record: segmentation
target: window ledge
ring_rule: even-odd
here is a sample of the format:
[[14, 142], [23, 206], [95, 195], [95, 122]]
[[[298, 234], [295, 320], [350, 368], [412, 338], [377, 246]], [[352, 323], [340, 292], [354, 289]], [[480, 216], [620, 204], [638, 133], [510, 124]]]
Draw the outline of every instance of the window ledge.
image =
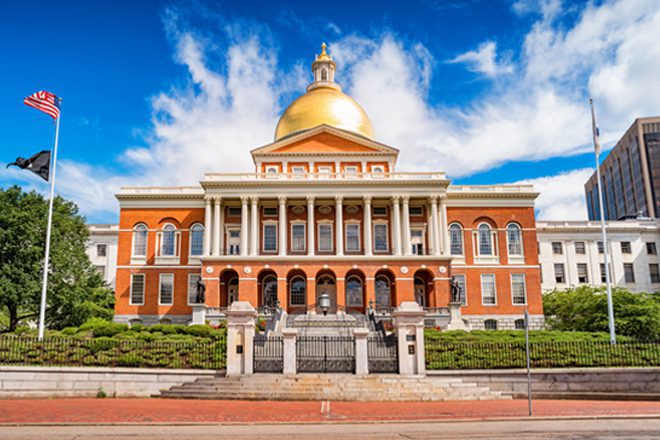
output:
[[131, 264], [134, 265], [145, 265], [147, 261], [146, 255], [145, 257], [137, 257], [133, 256], [132, 258], [131, 256]]
[[499, 264], [500, 261], [498, 256], [478, 256], [476, 257], [475, 258], [475, 264], [492, 264], [494, 263]]
[[[180, 264], [180, 258], [177, 256], [167, 257], [159, 256], [161, 257], [156, 257], [155, 262], [156, 265], [179, 264]], [[166, 305], [168, 304], [163, 304]]]
[[511, 264], [524, 264], [525, 262], [524, 256], [509, 256], [508, 259], [508, 263]]

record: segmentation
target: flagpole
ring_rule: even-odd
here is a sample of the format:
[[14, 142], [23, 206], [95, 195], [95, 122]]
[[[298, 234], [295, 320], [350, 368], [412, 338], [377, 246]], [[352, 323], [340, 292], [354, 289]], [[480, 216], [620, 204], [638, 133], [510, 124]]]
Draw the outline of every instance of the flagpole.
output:
[[45, 250], [42, 287], [39, 318], [38, 335], [39, 340], [43, 340], [44, 336], [45, 322], [45, 317], [47, 290], [50, 246], [53, 210], [54, 192], [56, 176], [56, 172], [58, 145], [60, 118], [59, 114], [56, 120], [56, 125], [54, 145], [51, 168], [50, 185], [50, 193], [47, 226]]
[[616, 344], [616, 338], [613, 306], [610, 277], [609, 254], [609, 248], [607, 240], [606, 226], [604, 214], [603, 197], [599, 158], [600, 149], [598, 128], [597, 128], [595, 112], [592, 98], [589, 99], [591, 110], [594, 148], [595, 152], [597, 180], [602, 235], [605, 271], [607, 302], [610, 340], [611, 344]]

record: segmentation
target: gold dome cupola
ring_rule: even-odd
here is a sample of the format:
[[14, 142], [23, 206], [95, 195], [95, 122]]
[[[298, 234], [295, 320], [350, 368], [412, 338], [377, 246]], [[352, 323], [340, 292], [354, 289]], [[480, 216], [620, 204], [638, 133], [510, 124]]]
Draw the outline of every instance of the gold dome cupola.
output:
[[317, 55], [312, 65], [314, 80], [307, 88], [307, 92], [295, 100], [284, 112], [278, 122], [275, 135], [276, 141], [288, 136], [322, 125], [326, 125], [358, 134], [373, 140], [373, 127], [367, 115], [360, 105], [349, 96], [343, 93], [340, 86], [335, 82], [336, 65], [331, 55], [327, 53], [325, 43], [323, 43], [321, 55]]

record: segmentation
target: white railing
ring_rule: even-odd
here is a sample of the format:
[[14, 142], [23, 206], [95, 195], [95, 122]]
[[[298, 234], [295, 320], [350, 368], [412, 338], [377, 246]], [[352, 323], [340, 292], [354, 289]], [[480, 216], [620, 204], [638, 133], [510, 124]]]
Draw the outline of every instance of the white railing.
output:
[[512, 185], [504, 184], [502, 185], [452, 185], [448, 187], [448, 192], [457, 193], [469, 193], [492, 192], [496, 193], [500, 192], [505, 193], [518, 192], [522, 193], [535, 191], [533, 185]]
[[205, 174], [204, 181], [209, 182], [244, 181], [266, 180], [267, 181], [282, 181], [313, 180], [322, 181], [345, 180], [443, 180], [447, 178], [444, 172], [430, 172], [382, 173], [378, 172], [368, 173], [350, 173], [344, 172], [342, 173], [209, 173]]

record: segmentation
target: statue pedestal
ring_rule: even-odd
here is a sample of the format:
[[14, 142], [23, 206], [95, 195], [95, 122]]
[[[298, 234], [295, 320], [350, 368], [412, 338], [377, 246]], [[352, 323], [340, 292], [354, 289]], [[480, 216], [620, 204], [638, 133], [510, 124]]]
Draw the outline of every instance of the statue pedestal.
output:
[[204, 325], [205, 323], [206, 310], [207, 306], [204, 304], [197, 305], [192, 305], [192, 320], [191, 325]]
[[446, 330], [462, 330], [469, 331], [469, 327], [462, 318], [461, 309], [461, 302], [450, 302], [449, 306], [450, 310], [450, 320]]

